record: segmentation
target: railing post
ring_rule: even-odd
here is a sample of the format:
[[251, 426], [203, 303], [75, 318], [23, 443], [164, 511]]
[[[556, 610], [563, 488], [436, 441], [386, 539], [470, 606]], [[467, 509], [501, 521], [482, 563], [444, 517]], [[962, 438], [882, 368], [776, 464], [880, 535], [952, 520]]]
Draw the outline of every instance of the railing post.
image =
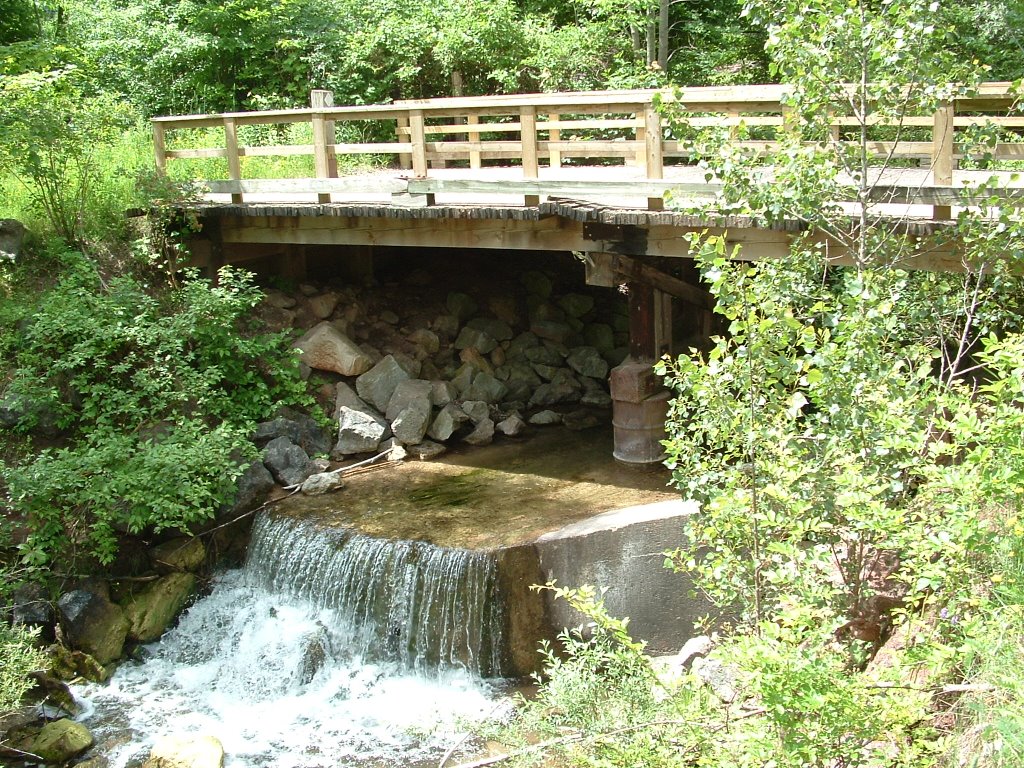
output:
[[[311, 94], [312, 120], [314, 148], [314, 158], [316, 178], [333, 178], [337, 176], [337, 167], [333, 149], [335, 141], [334, 132], [334, 121], [329, 121], [323, 113], [315, 111], [333, 106], [333, 92], [325, 90], [313, 90]], [[330, 193], [318, 193], [318, 203], [331, 203]]]
[[158, 122], [153, 122], [152, 127], [154, 147], [154, 153], [156, 169], [161, 174], [166, 173], [166, 149], [165, 132], [163, 124]]
[[[523, 106], [520, 110], [522, 161], [523, 175], [524, 179], [536, 179], [539, 175], [539, 170], [536, 119], [536, 109], [532, 106]], [[525, 206], [539, 206], [539, 195], [525, 195]]]
[[422, 178], [426, 177], [428, 169], [424, 125], [425, 127], [423, 110], [411, 110], [409, 116], [412, 150], [412, 168], [414, 176]]
[[[931, 161], [934, 186], [951, 186], [953, 182], [954, 156], [954, 105], [950, 102], [943, 102], [937, 109], [933, 118], [932, 154]], [[933, 220], [949, 220], [952, 216], [951, 205], [935, 205], [933, 209]]]
[[[469, 164], [471, 169], [479, 169], [482, 165], [482, 154], [480, 148], [470, 148], [469, 155]], [[480, 132], [471, 130], [467, 133], [467, 140], [472, 144], [480, 142]], [[479, 116], [475, 115], [468, 115], [466, 119], [469, 126], [479, 125]]]
[[[407, 132], [410, 126], [409, 119], [405, 117], [398, 117], [396, 120], [396, 135], [398, 143], [411, 143], [411, 139]], [[412, 165], [410, 156], [399, 152], [398, 157], [398, 164], [400, 169], [410, 170]]]
[[[224, 117], [225, 142], [229, 179], [236, 182], [241, 182], [241, 168], [236, 123], [234, 118]], [[243, 197], [240, 187], [238, 192], [230, 194], [232, 203], [243, 203]]]
[[[644, 114], [645, 146], [645, 171], [647, 180], [659, 180], [663, 178], [663, 152], [661, 118], [654, 105], [650, 104], [645, 107]], [[648, 197], [648, 210], [662, 210], [664, 206], [664, 197]]]
[[[554, 169], [560, 168], [561, 164], [561, 151], [557, 149], [549, 149], [549, 159], [550, 167]], [[561, 140], [560, 129], [552, 127], [549, 131], [549, 142], [557, 142]], [[552, 113], [548, 115], [548, 120], [555, 122], [560, 121], [560, 115]]]

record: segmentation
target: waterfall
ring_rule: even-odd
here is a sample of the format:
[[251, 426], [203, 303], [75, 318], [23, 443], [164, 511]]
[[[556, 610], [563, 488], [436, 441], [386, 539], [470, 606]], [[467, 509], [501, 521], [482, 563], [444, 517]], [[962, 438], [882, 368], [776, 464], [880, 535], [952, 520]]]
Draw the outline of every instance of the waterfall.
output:
[[376, 539], [349, 530], [318, 527], [298, 519], [264, 516], [256, 522], [245, 568], [219, 575], [210, 595], [196, 602], [160, 641], [148, 647], [143, 662], [122, 664], [109, 683], [75, 689], [87, 709], [82, 719], [99, 736], [99, 750], [114, 768], [135, 764], [146, 756], [153, 740], [165, 735], [213, 735], [223, 742], [228, 768], [413, 765], [432, 760], [455, 740], [458, 724], [492, 717], [503, 706], [496, 686], [482, 678], [500, 674], [502, 612], [495, 596], [495, 563], [491, 554], [438, 547], [426, 543]]
[[250, 585], [303, 600], [322, 610], [336, 611], [339, 621], [351, 629], [349, 651], [369, 661], [398, 661], [403, 668], [421, 673], [460, 667], [480, 676], [495, 676], [501, 673], [502, 612], [496, 593], [496, 565], [491, 553], [439, 547], [423, 542], [376, 539], [348, 529], [323, 529], [298, 519], [264, 517], [255, 524], [246, 570], [246, 580]]

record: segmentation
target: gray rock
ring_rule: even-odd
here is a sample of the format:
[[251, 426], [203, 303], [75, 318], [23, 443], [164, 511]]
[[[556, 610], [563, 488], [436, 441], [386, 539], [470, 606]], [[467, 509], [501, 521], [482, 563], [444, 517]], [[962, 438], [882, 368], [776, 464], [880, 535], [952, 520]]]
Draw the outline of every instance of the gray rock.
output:
[[0, 219], [0, 260], [15, 261], [20, 254], [26, 230], [23, 224], [15, 219]]
[[563, 296], [559, 299], [558, 303], [568, 316], [574, 318], [582, 318], [593, 310], [594, 306], [594, 300], [592, 296], [574, 293], [570, 293]]
[[490, 362], [474, 347], [468, 347], [460, 351], [459, 357], [463, 363], [471, 366], [477, 371], [493, 374], [494, 370]]
[[580, 389], [572, 386], [563, 380], [546, 382], [536, 389], [529, 399], [529, 408], [543, 408], [547, 406], [554, 406], [561, 402], [578, 402], [580, 398]]
[[462, 397], [467, 390], [471, 387], [473, 380], [478, 371], [475, 367], [469, 364], [463, 364], [450, 382], [454, 388], [458, 396]]
[[532, 304], [530, 308], [529, 319], [531, 323], [537, 322], [550, 321], [561, 323], [565, 323], [567, 319], [566, 313], [559, 307], [548, 302], [539, 301]]
[[293, 486], [299, 484], [317, 470], [306, 452], [288, 438], [282, 436], [270, 441], [265, 447], [263, 453], [263, 462], [276, 481], [283, 486]]
[[440, 340], [438, 334], [426, 328], [421, 328], [414, 331], [408, 336], [408, 340], [419, 348], [424, 356], [436, 354], [440, 348]]
[[463, 438], [463, 441], [470, 445], [479, 446], [490, 444], [493, 440], [495, 429], [495, 423], [489, 418], [484, 418], [476, 424], [476, 426], [472, 432]]
[[458, 319], [458, 321], [463, 322], [474, 315], [478, 309], [478, 305], [471, 297], [464, 293], [456, 292], [450, 292], [446, 299], [446, 307], [449, 313]]
[[497, 341], [486, 332], [468, 326], [464, 326], [460, 332], [454, 343], [455, 348], [461, 350], [469, 348], [474, 348], [482, 354], [486, 354], [497, 347]]
[[332, 418], [336, 422], [340, 416], [340, 408], [345, 407], [359, 411], [368, 411], [372, 409], [365, 401], [360, 398], [352, 387], [348, 384], [344, 382], [338, 382], [335, 388], [336, 392], [335, 397], [335, 409]]
[[389, 355], [384, 358], [371, 369], [356, 379], [356, 391], [362, 399], [380, 411], [386, 410], [389, 401], [399, 383], [413, 377], [400, 365], [393, 355]]
[[487, 318], [480, 317], [469, 320], [466, 324], [467, 327], [483, 332], [497, 341], [511, 340], [515, 333], [508, 323], [495, 318]]
[[379, 316], [381, 321], [389, 325], [397, 325], [400, 321], [399, 316], [394, 312], [390, 310], [384, 310]]
[[581, 375], [597, 379], [603, 379], [607, 377], [609, 368], [598, 349], [584, 346], [573, 349], [567, 357], [567, 363], [572, 369]]
[[454, 337], [458, 332], [460, 323], [459, 318], [450, 314], [438, 316], [432, 324], [432, 328], [439, 336], [450, 339]]
[[426, 433], [431, 421], [432, 408], [428, 399], [413, 401], [408, 407], [404, 408], [392, 422], [391, 427], [396, 439], [405, 445], [413, 445], [421, 442]]
[[528, 423], [532, 425], [541, 426], [556, 425], [561, 423], [562, 419], [561, 415], [554, 411], [550, 410], [543, 410], [529, 417]]
[[736, 700], [739, 694], [737, 686], [737, 675], [735, 669], [718, 659], [704, 658], [696, 658], [692, 665], [693, 671], [704, 684], [711, 688], [712, 692], [724, 703], [731, 704]]
[[514, 414], [499, 422], [496, 426], [496, 430], [509, 437], [519, 436], [526, 426], [526, 422], [519, 416]]
[[561, 369], [560, 367], [536, 363], [532, 365], [532, 369], [538, 377], [544, 381], [550, 381], [556, 377]]
[[604, 354], [610, 352], [615, 346], [614, 333], [610, 325], [602, 323], [593, 323], [585, 326], [583, 330], [583, 335], [587, 345], [594, 347]]
[[269, 289], [265, 291], [264, 299], [265, 303], [277, 308], [287, 310], [296, 306], [296, 299], [292, 296], [276, 289]]
[[415, 358], [401, 352], [392, 352], [392, 355], [400, 367], [408, 374], [410, 378], [419, 378], [419, 374], [422, 367], [422, 362]]
[[264, 502], [267, 494], [275, 485], [274, 479], [262, 461], [258, 460], [251, 463], [243, 472], [237, 482], [237, 489], [235, 499], [232, 505], [219, 516], [230, 519], [251, 511]]
[[275, 333], [291, 329], [295, 323], [296, 319], [295, 313], [289, 310], [270, 306], [262, 306], [257, 309], [258, 316], [268, 331]]
[[332, 452], [332, 457], [371, 452], [377, 451], [378, 447], [388, 434], [389, 428], [383, 417], [371, 411], [354, 409], [347, 406], [341, 406], [339, 414], [339, 432], [337, 442]]
[[539, 346], [541, 343], [540, 339], [532, 332], [526, 331], [515, 337], [510, 343], [507, 352], [508, 360], [517, 360], [525, 357], [526, 350]]
[[402, 411], [415, 404], [424, 405], [428, 413], [432, 405], [431, 397], [433, 388], [431, 382], [419, 379], [406, 379], [397, 384], [386, 406], [385, 416], [388, 421], [394, 421]]
[[324, 472], [313, 474], [303, 481], [300, 487], [301, 492], [307, 495], [322, 495], [343, 488], [345, 483], [341, 473], [336, 471], [334, 472]]
[[429, 437], [442, 442], [447, 441], [459, 427], [469, 420], [469, 416], [455, 403], [448, 403], [436, 416], [427, 433]]
[[488, 373], [480, 372], [474, 378], [472, 384], [463, 396], [469, 401], [482, 401], [486, 403], [493, 404], [500, 402], [508, 392], [508, 387], [496, 378]]
[[319, 289], [314, 285], [307, 283], [300, 283], [298, 286], [298, 290], [301, 295], [307, 297], [311, 297], [319, 293]]
[[549, 298], [553, 288], [553, 284], [550, 278], [546, 275], [535, 270], [526, 272], [521, 276], [520, 281], [532, 295], [545, 299]]
[[425, 440], [416, 445], [409, 446], [408, 450], [410, 455], [419, 460], [424, 461], [431, 460], [446, 452], [446, 447], [438, 443], [429, 440]]
[[315, 317], [321, 320], [325, 320], [333, 314], [339, 302], [340, 298], [339, 294], [332, 292], [328, 292], [310, 298], [308, 302], [309, 309]]
[[96, 592], [84, 590], [75, 590], [61, 596], [56, 605], [65, 636], [72, 647], [92, 655], [100, 664], [107, 664], [120, 657], [129, 628], [129, 623], [121, 608]]
[[480, 421], [489, 417], [490, 413], [489, 405], [483, 401], [476, 401], [468, 400], [461, 403], [461, 408], [473, 422], [475, 424], [479, 424]]
[[449, 382], [439, 380], [431, 381], [431, 402], [435, 407], [442, 408], [452, 402], [458, 395], [455, 387]]
[[315, 326], [292, 345], [301, 351], [301, 358], [304, 363], [315, 369], [335, 372], [345, 376], [357, 376], [369, 370], [372, 365], [371, 358], [329, 322], [323, 321]]
[[689, 668], [697, 658], [704, 658], [710, 653], [713, 647], [713, 641], [708, 635], [701, 635], [690, 638], [683, 646], [675, 658], [676, 663], [680, 668], [685, 669]]
[[286, 437], [305, 451], [308, 455], [325, 454], [330, 450], [331, 444], [330, 436], [313, 418], [290, 409], [283, 409], [283, 413], [277, 418], [257, 425], [253, 441], [260, 447], [279, 437]]
[[524, 350], [524, 356], [530, 363], [543, 365], [553, 367], [561, 367], [564, 363], [564, 355], [561, 354], [554, 348], [543, 344]]
[[539, 320], [532, 323], [530, 330], [538, 337], [545, 340], [549, 340], [559, 343], [565, 343], [573, 336], [574, 332], [572, 328], [565, 323], [552, 320]]
[[37, 583], [31, 582], [13, 590], [11, 595], [12, 603], [12, 620], [15, 625], [19, 625], [42, 628], [51, 639], [53, 634], [53, 626], [56, 620], [56, 613], [43, 587]]

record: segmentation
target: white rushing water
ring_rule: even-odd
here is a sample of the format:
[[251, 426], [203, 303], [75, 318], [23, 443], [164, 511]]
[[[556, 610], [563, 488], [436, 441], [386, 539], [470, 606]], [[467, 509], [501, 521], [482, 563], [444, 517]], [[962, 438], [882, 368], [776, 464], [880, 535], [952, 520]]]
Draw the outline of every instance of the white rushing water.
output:
[[495, 606], [493, 561], [485, 555], [406, 542], [386, 542], [343, 531], [321, 531], [297, 521], [262, 519], [255, 528], [246, 568], [219, 576], [211, 594], [190, 607], [176, 627], [150, 647], [146, 661], [122, 664], [108, 684], [88, 686], [75, 691], [87, 706], [83, 721], [96, 732], [113, 768], [120, 768], [146, 756], [153, 741], [167, 735], [213, 735], [224, 744], [227, 767], [306, 767], [358, 765], [410, 765], [437, 757], [458, 740], [465, 723], [496, 716], [505, 707], [495, 689], [479, 676], [500, 670], [500, 616]]

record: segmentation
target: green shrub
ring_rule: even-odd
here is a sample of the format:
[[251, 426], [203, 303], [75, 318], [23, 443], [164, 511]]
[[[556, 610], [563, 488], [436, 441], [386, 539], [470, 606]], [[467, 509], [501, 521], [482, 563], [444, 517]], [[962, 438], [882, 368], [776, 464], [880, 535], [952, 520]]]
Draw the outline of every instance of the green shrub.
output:
[[239, 466], [255, 452], [246, 438], [254, 422], [270, 414], [279, 403], [308, 402], [293, 353], [287, 351], [281, 334], [261, 334], [246, 326], [248, 314], [261, 297], [247, 272], [222, 268], [217, 285], [191, 276], [180, 287], [154, 296], [134, 277], [122, 276], [103, 282], [92, 261], [72, 258], [69, 272], [43, 297], [15, 340], [15, 370], [3, 396], [20, 404], [21, 418], [16, 430], [56, 427], [68, 440], [64, 446], [39, 452], [31, 461], [4, 468], [11, 510], [26, 519], [32, 531], [23, 553], [28, 563], [44, 564], [60, 552], [66, 559], [88, 554], [108, 563], [116, 552], [116, 531], [183, 529], [212, 516], [229, 498]]
[[18, 708], [25, 693], [34, 685], [28, 677], [28, 673], [46, 668], [48, 664], [45, 654], [35, 646], [37, 632], [18, 626], [12, 626], [0, 621], [0, 714]]

